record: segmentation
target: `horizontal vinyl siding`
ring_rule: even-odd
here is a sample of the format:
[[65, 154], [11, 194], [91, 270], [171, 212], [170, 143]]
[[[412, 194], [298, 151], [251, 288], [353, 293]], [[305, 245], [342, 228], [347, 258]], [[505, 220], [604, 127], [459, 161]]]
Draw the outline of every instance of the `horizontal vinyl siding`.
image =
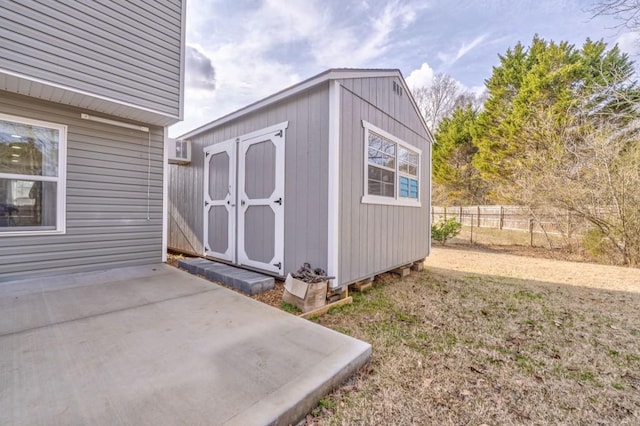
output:
[[31, 1], [6, 2], [0, 6], [3, 24], [0, 28], [0, 38], [3, 42], [0, 51], [0, 68], [35, 78], [176, 116], [180, 113], [181, 30], [182, 10], [180, 0], [157, 2], [101, 1], [77, 2]]
[[[163, 128], [151, 127], [151, 166], [149, 175], [149, 134], [137, 131], [80, 119], [79, 110], [0, 91], [0, 112], [13, 115], [67, 125], [66, 233], [62, 235], [32, 236], [0, 236], [0, 281], [15, 278], [102, 269], [112, 267], [160, 262], [162, 254], [162, 196]], [[146, 220], [148, 205], [150, 220]]]
[[203, 149], [208, 146], [283, 122], [290, 122], [285, 134], [285, 200], [284, 274], [295, 271], [304, 262], [309, 262], [315, 267], [327, 268], [327, 190], [328, 132], [328, 83], [247, 115], [191, 138], [192, 144], [192, 163], [188, 166], [173, 165], [170, 169], [169, 194], [170, 225], [168, 246], [174, 250], [203, 254], [203, 202], [204, 162]]
[[[392, 92], [393, 77], [342, 80], [340, 107], [341, 114], [340, 129], [340, 215], [339, 272], [342, 284], [354, 282], [389, 270], [404, 264], [426, 257], [429, 251], [429, 233], [430, 148], [427, 135], [406, 94], [401, 97]], [[362, 124], [363, 119], [422, 150], [420, 193], [422, 208], [365, 204], [361, 202], [364, 191], [364, 130]]]

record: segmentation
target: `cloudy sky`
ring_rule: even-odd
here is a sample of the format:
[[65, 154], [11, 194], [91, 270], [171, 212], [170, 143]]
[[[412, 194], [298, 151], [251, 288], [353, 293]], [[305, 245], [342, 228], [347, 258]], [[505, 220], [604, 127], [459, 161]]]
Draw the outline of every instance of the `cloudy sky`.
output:
[[285, 0], [187, 0], [185, 104], [185, 120], [170, 128], [170, 136], [175, 137], [316, 74], [331, 67], [399, 68], [411, 86], [427, 84], [434, 72], [442, 72], [452, 76], [468, 89], [479, 91], [498, 59], [498, 55], [521, 40], [527, 46], [536, 33], [545, 39], [566, 40], [579, 46], [588, 37], [610, 43], [617, 43], [638, 61], [638, 36], [619, 29], [610, 17], [593, 17], [589, 10], [594, 3], [589, 0]]

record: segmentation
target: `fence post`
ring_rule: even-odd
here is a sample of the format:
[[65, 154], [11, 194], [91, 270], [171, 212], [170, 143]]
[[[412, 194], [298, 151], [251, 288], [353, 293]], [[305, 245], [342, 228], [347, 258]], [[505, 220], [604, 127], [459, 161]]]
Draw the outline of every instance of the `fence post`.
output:
[[499, 225], [499, 229], [501, 230], [503, 229], [504, 219], [504, 208], [501, 204], [500, 209], [500, 214]]
[[529, 222], [530, 241], [530, 247], [533, 247], [533, 237], [534, 219], [530, 217]]
[[477, 212], [478, 216], [477, 221], [477, 226], [479, 229], [480, 225], [480, 207], [478, 204], [477, 208]]
[[470, 243], [473, 243], [473, 235], [474, 219], [473, 214], [471, 214], [470, 227]]
[[462, 214], [463, 210], [462, 206], [459, 206], [459, 222], [462, 223]]
[[444, 210], [444, 219], [446, 222], [447, 218], [447, 209], [445, 205]]
[[435, 223], [434, 222], [434, 208], [432, 204], [431, 209], [431, 224]]

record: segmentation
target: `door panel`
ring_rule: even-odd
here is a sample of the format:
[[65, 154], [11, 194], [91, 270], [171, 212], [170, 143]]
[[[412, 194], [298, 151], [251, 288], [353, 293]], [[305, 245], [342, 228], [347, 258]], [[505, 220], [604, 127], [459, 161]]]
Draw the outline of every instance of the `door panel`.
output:
[[238, 196], [239, 200], [238, 221], [238, 263], [282, 274], [284, 252], [283, 248], [284, 232], [284, 132], [280, 131], [257, 137], [240, 140], [239, 153], [241, 167], [238, 174]]
[[275, 213], [269, 206], [259, 205], [252, 205], [247, 208], [245, 214], [244, 223], [245, 229], [243, 245], [248, 259], [263, 263], [269, 263], [275, 256]]
[[236, 177], [236, 144], [234, 140], [230, 140], [205, 148], [205, 173], [204, 222], [204, 237], [205, 255], [211, 256], [230, 261], [235, 261], [236, 190], [234, 185]]

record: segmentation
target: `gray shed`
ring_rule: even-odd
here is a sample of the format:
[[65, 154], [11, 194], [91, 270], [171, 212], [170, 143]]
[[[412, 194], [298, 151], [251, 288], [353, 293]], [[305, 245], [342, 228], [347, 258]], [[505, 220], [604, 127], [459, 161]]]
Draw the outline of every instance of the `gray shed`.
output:
[[431, 147], [432, 137], [400, 72], [396, 70], [332, 69], [318, 75], [185, 134], [180, 138], [191, 143], [192, 161], [187, 165], [170, 165], [168, 247], [175, 251], [207, 257], [282, 277], [295, 270], [304, 262], [321, 267], [336, 278], [332, 283], [333, 288], [341, 287], [426, 258], [430, 249]]

